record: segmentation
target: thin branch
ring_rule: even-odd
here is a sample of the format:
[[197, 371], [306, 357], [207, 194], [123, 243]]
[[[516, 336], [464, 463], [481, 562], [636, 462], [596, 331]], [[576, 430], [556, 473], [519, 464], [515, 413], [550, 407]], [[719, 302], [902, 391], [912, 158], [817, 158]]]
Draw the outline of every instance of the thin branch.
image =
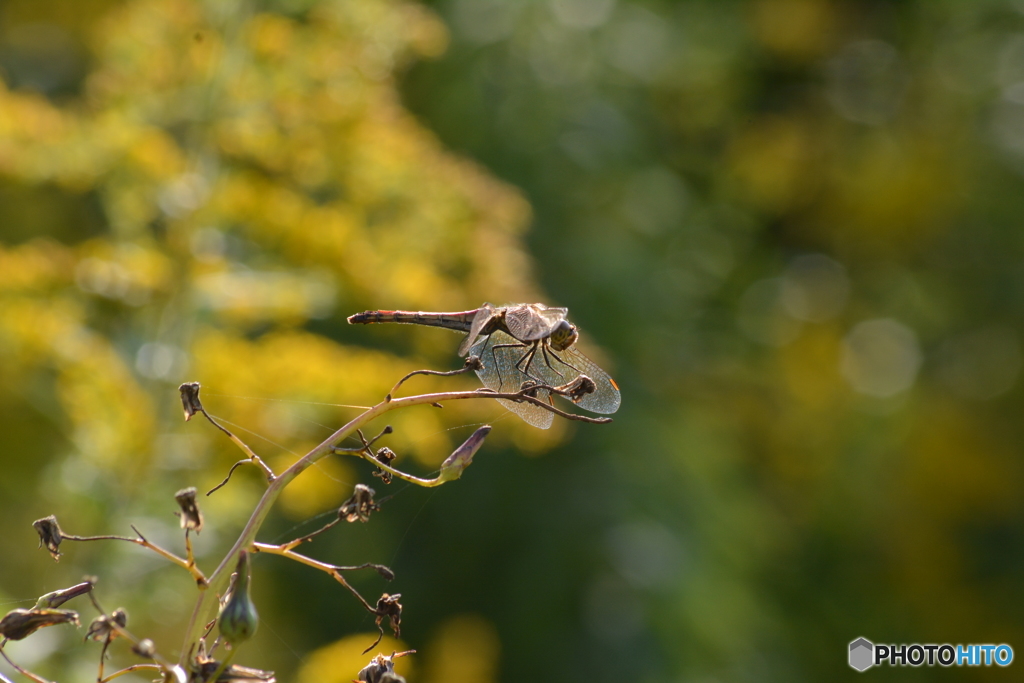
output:
[[108, 634], [104, 640], [101, 652], [97, 676], [97, 681], [102, 681], [105, 667], [105, 659], [108, 648], [113, 639], [112, 635]]
[[3, 645], [7, 643], [7, 639], [4, 639], [3, 643], [0, 643], [0, 654], [8, 663], [11, 666], [17, 671], [23, 675], [38, 683], [51, 683], [50, 681], [19, 666], [11, 660], [3, 649]]
[[110, 540], [119, 540], [133, 543], [147, 548], [187, 570], [193, 577], [200, 589], [205, 589], [208, 583], [206, 578], [193, 561], [183, 559], [153, 543], [148, 541], [132, 524], [133, 531], [137, 534], [137, 538], [115, 535], [81, 536], [71, 535], [61, 532], [62, 540], [81, 541]]
[[[190, 530], [186, 528], [185, 533], [186, 561], [190, 572], [194, 569], [198, 570], [196, 564], [189, 532]], [[202, 579], [205, 583], [205, 578]]]
[[306, 535], [283, 544], [279, 547], [290, 549], [309, 541], [316, 536], [328, 530], [342, 521], [342, 517], [338, 516], [319, 529]]
[[385, 402], [390, 402], [397, 391], [402, 384], [412, 377], [418, 375], [425, 375], [447, 377], [454, 376], [468, 372], [482, 369], [483, 365], [479, 357], [475, 356], [470, 356], [466, 358], [464, 367], [453, 371], [438, 371], [426, 369], [413, 371], [400, 379], [388, 393], [385, 398]]
[[272, 482], [276, 477], [273, 471], [254, 451], [239, 438], [219, 423], [204, 409], [200, 411], [210, 423], [226, 434], [240, 449], [248, 455], [250, 461], [259, 466], [263, 469], [267, 477], [268, 482]]
[[206, 493], [206, 497], [210, 495], [224, 486], [228, 483], [235, 470], [241, 465], [251, 463], [249, 459], [237, 461], [230, 469], [229, 472], [223, 481]]
[[100, 683], [106, 683], [119, 677], [138, 670], [145, 669], [163, 670], [161, 666], [157, 664], [142, 663], [132, 665], [111, 674], [105, 678], [100, 679]]
[[325, 563], [295, 552], [285, 545], [277, 546], [260, 543], [253, 543], [251, 547], [254, 552], [261, 552], [283, 556], [327, 573], [351, 592], [364, 606], [370, 612], [376, 614], [376, 610], [342, 577], [341, 572], [368, 568], [372, 568], [381, 573], [385, 571], [392, 576], [390, 569], [381, 565], [369, 563], [357, 566], [342, 566]]

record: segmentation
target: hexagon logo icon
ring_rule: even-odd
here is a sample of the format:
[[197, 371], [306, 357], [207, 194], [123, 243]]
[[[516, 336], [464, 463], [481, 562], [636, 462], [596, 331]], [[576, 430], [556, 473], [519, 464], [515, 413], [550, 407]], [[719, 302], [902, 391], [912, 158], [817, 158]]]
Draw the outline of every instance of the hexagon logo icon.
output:
[[862, 636], [849, 644], [849, 665], [857, 671], [862, 672], [873, 666], [873, 653], [874, 645]]

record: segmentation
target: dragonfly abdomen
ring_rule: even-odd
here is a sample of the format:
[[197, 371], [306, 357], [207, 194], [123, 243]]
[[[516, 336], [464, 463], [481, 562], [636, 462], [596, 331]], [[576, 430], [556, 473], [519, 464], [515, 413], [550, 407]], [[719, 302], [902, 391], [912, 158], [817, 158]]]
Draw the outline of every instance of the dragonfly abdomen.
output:
[[442, 312], [392, 311], [382, 310], [361, 312], [348, 317], [348, 323], [355, 324], [388, 323], [415, 324], [440, 327], [465, 332], [470, 330], [477, 309], [460, 312]]

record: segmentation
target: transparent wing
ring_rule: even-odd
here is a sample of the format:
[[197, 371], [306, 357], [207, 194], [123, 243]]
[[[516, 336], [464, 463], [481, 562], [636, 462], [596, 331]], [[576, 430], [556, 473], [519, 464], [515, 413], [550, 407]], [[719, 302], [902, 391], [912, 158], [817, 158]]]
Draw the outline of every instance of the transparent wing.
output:
[[575, 404], [584, 409], [595, 413], [608, 414], [616, 412], [620, 404], [620, 393], [617, 385], [611, 377], [592, 361], [573, 347], [556, 352], [544, 343], [536, 352], [528, 365], [521, 365], [532, 379], [548, 385], [557, 387], [571, 383], [582, 374], [595, 381], [595, 392], [583, 395]]
[[[596, 390], [592, 393], [585, 395], [575, 404], [589, 411], [602, 414], [613, 414], [619, 409], [621, 400], [620, 391], [616, 381], [586, 356], [573, 347], [557, 353], [557, 357], [577, 371], [575, 375], [583, 374], [591, 378], [596, 383]], [[560, 365], [557, 361], [552, 361], [552, 366], [561, 370]], [[548, 355], [555, 355], [549, 350]]]
[[468, 335], [461, 343], [458, 352], [460, 356], [466, 356], [476, 341], [478, 336], [483, 328], [498, 314], [496, 309], [492, 304], [485, 302], [478, 310], [473, 319]]
[[[519, 392], [525, 382], [532, 380], [515, 367], [517, 363], [529, 349], [529, 345], [522, 345], [516, 339], [501, 331], [496, 331], [487, 337], [478, 341], [469, 351], [480, 358], [485, 367], [476, 373], [486, 388], [503, 393]], [[553, 422], [554, 414], [532, 403], [498, 399], [503, 406], [533, 426], [543, 429], [549, 428]], [[539, 390], [536, 397], [545, 401], [550, 400], [550, 392]]]
[[552, 330], [557, 323], [565, 317], [568, 309], [560, 308], [548, 308], [540, 304], [521, 304], [504, 308], [505, 324], [510, 334], [518, 340], [527, 341], [541, 339], [550, 336]]

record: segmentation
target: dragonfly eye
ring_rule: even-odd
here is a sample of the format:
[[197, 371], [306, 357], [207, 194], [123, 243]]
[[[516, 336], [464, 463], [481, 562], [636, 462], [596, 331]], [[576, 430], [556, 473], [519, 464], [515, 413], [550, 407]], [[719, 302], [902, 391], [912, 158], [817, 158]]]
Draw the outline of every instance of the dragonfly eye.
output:
[[577, 340], [579, 335], [576, 326], [562, 319], [554, 328], [550, 336], [550, 346], [557, 351], [562, 351], [573, 345]]

